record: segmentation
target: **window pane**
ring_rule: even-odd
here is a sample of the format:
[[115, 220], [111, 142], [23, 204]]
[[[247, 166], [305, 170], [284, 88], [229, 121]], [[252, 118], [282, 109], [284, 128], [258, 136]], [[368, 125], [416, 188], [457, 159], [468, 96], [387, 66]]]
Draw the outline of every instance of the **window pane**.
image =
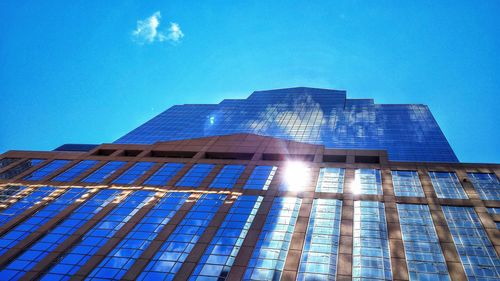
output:
[[41, 187], [32, 192], [32, 193], [21, 199], [6, 209], [1, 211], [0, 212], [0, 225], [3, 225], [19, 214], [31, 207], [36, 203], [37, 203], [47, 196], [55, 190], [56, 188], [44, 186], [46, 187]]
[[165, 186], [184, 166], [184, 164], [180, 163], [166, 163], [156, 172], [147, 180], [146, 180], [144, 184], [146, 185]]
[[482, 200], [500, 200], [500, 183], [498, 179], [495, 174], [491, 173], [469, 173], [467, 174], [473, 185], [479, 194]]
[[380, 170], [374, 169], [357, 169], [355, 172], [355, 181], [353, 187], [353, 194], [365, 194], [378, 195], [382, 195], [382, 190]]
[[183, 177], [180, 181], [177, 182], [176, 186], [187, 187], [198, 187], [205, 178], [210, 172], [213, 169], [214, 165], [212, 164], [195, 164]]
[[21, 191], [25, 189], [25, 186], [18, 186], [8, 185], [10, 186], [3, 187], [0, 191], [0, 204], [7, 203], [8, 199], [9, 201], [10, 199]]
[[68, 182], [73, 180], [91, 168], [100, 161], [94, 160], [84, 160], [70, 168], [65, 171], [54, 178], [53, 181], [64, 182]]
[[245, 167], [244, 165], [225, 165], [213, 181], [210, 186], [210, 188], [233, 188], [234, 185], [239, 178]]
[[278, 167], [272, 166], [256, 166], [253, 171], [246, 183], [244, 187], [244, 189], [246, 189], [267, 190], [276, 172], [277, 168]]
[[339, 240], [341, 215], [342, 201], [334, 199], [315, 199], [313, 203], [300, 263], [297, 280], [334, 280], [336, 277]]
[[113, 183], [118, 184], [131, 184], [150, 169], [155, 163], [153, 162], [138, 162], [121, 174], [118, 178], [113, 181]]
[[339, 168], [321, 168], [318, 181], [316, 188], [316, 192], [324, 192], [341, 193], [343, 192], [344, 178], [345, 169]]
[[8, 170], [1, 173], [0, 174], [0, 179], [10, 179], [24, 172], [33, 167], [35, 167], [45, 161], [45, 159], [29, 159], [13, 167]]
[[4, 158], [0, 160], [0, 169], [9, 165], [12, 163], [13, 163], [19, 160], [21, 158]]
[[396, 196], [425, 197], [420, 180], [419, 181], [419, 176], [417, 171], [392, 171], [392, 178], [394, 190]]
[[30, 180], [34, 181], [43, 179], [57, 170], [61, 168], [70, 162], [70, 160], [55, 160], [35, 171], [31, 174], [25, 177], [24, 176], [24, 180]]
[[283, 197], [276, 197], [267, 217], [263, 228], [261, 232], [250, 261], [247, 267], [243, 280], [280, 280], [286, 257], [288, 253], [290, 243], [301, 203], [301, 198]]
[[124, 165], [126, 164], [126, 162], [120, 161], [110, 161], [95, 171], [90, 175], [84, 179], [83, 178], [82, 182], [95, 183], [101, 183], [114, 173]]
[[437, 194], [438, 198], [459, 199], [466, 199], [468, 198], [457, 176], [454, 172], [429, 172], [430, 177], [434, 188]]

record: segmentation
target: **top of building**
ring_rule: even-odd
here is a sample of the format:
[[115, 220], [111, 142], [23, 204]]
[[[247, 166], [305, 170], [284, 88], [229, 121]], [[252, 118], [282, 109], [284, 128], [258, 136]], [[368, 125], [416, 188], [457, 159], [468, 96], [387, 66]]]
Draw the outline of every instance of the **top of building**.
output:
[[328, 148], [343, 149], [358, 149], [387, 150], [390, 160], [397, 161], [426, 162], [458, 162], [457, 158], [427, 106], [420, 104], [375, 104], [373, 99], [347, 99], [345, 91], [300, 87], [253, 92], [247, 99], [227, 99], [217, 104], [203, 104], [175, 105], [118, 139], [115, 143], [132, 144], [150, 144], [161, 141], [167, 141], [243, 133], [255, 134], [314, 144], [321, 144]]

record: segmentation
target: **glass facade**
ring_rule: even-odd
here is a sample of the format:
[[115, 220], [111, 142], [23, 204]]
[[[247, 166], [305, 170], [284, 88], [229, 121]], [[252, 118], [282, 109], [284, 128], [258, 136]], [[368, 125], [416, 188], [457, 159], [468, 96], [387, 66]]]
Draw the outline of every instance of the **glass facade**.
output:
[[126, 164], [126, 162], [120, 161], [112, 161], [108, 162], [104, 165], [82, 180], [82, 182], [91, 183], [101, 183], [116, 172], [119, 169]]
[[301, 198], [283, 197], [275, 198], [264, 225], [245, 273], [243, 280], [280, 280], [283, 269], [285, 260], [288, 252], [291, 239], [295, 226], [301, 202]]
[[184, 164], [180, 163], [164, 163], [163, 166], [144, 182], [144, 185], [163, 186], [167, 185], [167, 184], [184, 166]]
[[38, 188], [31, 193], [25, 197], [21, 199], [5, 209], [0, 211], [0, 226], [4, 225], [19, 214], [33, 206], [35, 204], [39, 202], [54, 191], [55, 191], [55, 188], [45, 186], [47, 187], [42, 187]]
[[426, 280], [437, 280], [446, 281], [450, 280], [446, 263], [443, 253], [439, 246], [439, 240], [435, 230], [430, 211], [428, 205], [401, 204], [397, 204], [405, 252], [409, 275], [411, 281]]
[[260, 196], [243, 195], [238, 197], [234, 203], [221, 226], [205, 251], [189, 280], [215, 280], [222, 281], [226, 280], [230, 269], [240, 248], [254, 218], [262, 200]]
[[299, 281], [306, 280], [324, 281], [335, 280], [337, 269], [337, 263], [340, 229], [342, 201], [334, 199], [315, 199], [313, 203], [305, 240], [300, 263], [297, 280]]
[[417, 197], [425, 197], [420, 180], [419, 181], [419, 176], [417, 171], [392, 171], [392, 178], [394, 190], [396, 196]]
[[44, 163], [45, 159], [28, 159], [13, 167], [4, 172], [0, 173], [0, 179], [9, 179], [13, 178], [22, 173], [28, 170], [33, 167], [40, 165], [43, 161]]
[[457, 176], [454, 172], [428, 172], [431, 179], [432, 184], [436, 192], [438, 198], [459, 199], [466, 199], [468, 198]]
[[344, 176], [345, 170], [341, 168], [321, 168], [320, 170], [319, 177], [316, 188], [316, 192], [322, 192], [341, 193], [343, 192], [344, 180]]
[[100, 161], [94, 160], [83, 160], [77, 164], [60, 174], [53, 179], [54, 181], [63, 182], [69, 182], [75, 179], [82, 174], [87, 171], [99, 162]]
[[495, 174], [491, 173], [467, 173], [468, 177], [479, 194], [482, 200], [500, 200], [500, 183], [498, 179]]
[[367, 280], [392, 280], [392, 276], [389, 251], [389, 246], [387, 226], [384, 207], [384, 203], [373, 201], [354, 201], [353, 232], [353, 257], [352, 280], [356, 281]]
[[61, 168], [70, 162], [70, 160], [53, 160], [48, 164], [38, 169], [29, 175], [25, 177], [24, 176], [24, 180], [30, 180], [35, 181], [44, 179], [49, 175]]
[[355, 180], [351, 191], [355, 194], [383, 195], [380, 170], [374, 169], [356, 169], [355, 174]]
[[400, 161], [459, 162], [427, 106], [419, 104], [375, 104], [372, 99], [347, 99], [344, 91], [308, 88], [291, 88], [275, 90], [254, 92], [249, 98], [238, 100], [225, 100], [218, 104], [177, 105], [170, 108], [119, 139], [114, 143], [133, 144], [150, 144], [160, 141], [169, 141], [241, 133], [247, 133], [275, 137], [288, 140], [324, 145], [328, 148], [347, 149], [372, 149], [387, 150], [391, 160]]
[[246, 189], [267, 190], [276, 172], [277, 168], [276, 166], [256, 166], [244, 186], [244, 189]]
[[0, 159], [0, 169], [1, 169], [21, 159], [19, 158], [2, 158], [4, 159]]
[[211, 171], [213, 169], [215, 165], [211, 164], [195, 164], [176, 184], [176, 186], [187, 187], [194, 187], [194, 188], [198, 187], [205, 178]]
[[500, 280], [500, 260], [483, 227], [478, 216], [472, 207], [442, 206], [444, 214], [462, 263], [466, 274], [469, 280], [476, 280], [487, 281]]
[[16, 186], [10, 185], [12, 186], [7, 186], [1, 189], [0, 192], [0, 204], [5, 203], [17, 194], [21, 191], [25, 189], [25, 186]]
[[225, 165], [210, 185], [210, 188], [233, 188], [234, 185], [239, 178], [245, 167], [244, 165]]
[[131, 184], [148, 171], [155, 163], [153, 162], [138, 162], [124, 172], [117, 178], [111, 183], [118, 184]]

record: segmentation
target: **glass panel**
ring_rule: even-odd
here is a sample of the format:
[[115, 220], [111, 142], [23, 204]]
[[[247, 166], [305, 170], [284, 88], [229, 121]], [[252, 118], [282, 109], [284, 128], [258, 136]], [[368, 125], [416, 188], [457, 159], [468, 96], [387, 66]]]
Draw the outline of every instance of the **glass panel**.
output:
[[24, 176], [24, 180], [29, 180], [34, 181], [41, 180], [43, 179], [57, 170], [61, 168], [70, 162], [70, 160], [54, 160], [48, 164], [38, 169], [31, 174], [25, 177]]
[[411, 281], [424, 280], [450, 280], [446, 263], [443, 253], [439, 245], [439, 240], [435, 230], [431, 214], [427, 205], [397, 204], [405, 252], [409, 275]]
[[205, 178], [208, 175], [215, 165], [211, 164], [195, 164], [181, 179], [175, 186], [188, 187], [198, 187]]
[[83, 225], [116, 197], [122, 191], [118, 190], [106, 189], [99, 192], [80, 206], [66, 219], [37, 242], [25, 250], [22, 254], [9, 264], [0, 273], [6, 280], [17, 280], [30, 270], [78, 229]]
[[83, 173], [87, 171], [100, 161], [94, 160], [84, 160], [70, 168], [65, 171], [54, 178], [53, 181], [64, 182], [69, 182], [75, 179]]
[[493, 214], [491, 215], [496, 214], [500, 214], [500, 208], [487, 208], [488, 213]]
[[370, 201], [354, 201], [354, 208], [353, 231], [353, 280], [357, 281], [366, 279], [377, 280], [392, 280], [392, 275], [390, 261], [388, 235], [384, 208], [384, 204], [380, 202]]
[[429, 172], [430, 177], [434, 188], [437, 194], [438, 198], [459, 199], [466, 199], [468, 198], [457, 176], [454, 172]]
[[356, 169], [355, 174], [355, 180], [352, 192], [355, 194], [362, 194], [381, 195], [383, 194], [382, 189], [380, 170], [374, 169]]
[[155, 163], [153, 162], [138, 162], [128, 169], [123, 173], [116, 179], [112, 183], [119, 184], [131, 184], [148, 171]]
[[42, 278], [42, 280], [68, 280], [112, 237], [120, 230], [127, 221], [136, 213], [154, 196], [154, 192], [148, 191], [136, 191], [126, 198], [102, 220], [88, 232], [83, 236], [79, 243], [74, 246], [60, 257], [56, 264], [54, 264]]
[[259, 207], [263, 197], [257, 196], [241, 195], [234, 203], [222, 224], [203, 255], [189, 280], [201, 280], [212, 279], [220, 281], [225, 281], [237, 254]]
[[243, 280], [280, 280], [283, 269], [285, 260], [288, 253], [290, 243], [298, 215], [301, 202], [301, 198], [283, 197], [276, 197], [267, 217], [263, 228], [261, 232], [250, 261], [247, 267]]
[[127, 163], [126, 162], [120, 161], [110, 161], [95, 171], [90, 175], [84, 179], [83, 178], [82, 182], [95, 183], [101, 183], [123, 166]]
[[322, 192], [341, 193], [343, 192], [344, 178], [345, 169], [339, 168], [321, 168], [320, 170], [318, 182], [316, 188], [316, 192]]
[[0, 204], [5, 203], [18, 193], [26, 188], [25, 186], [5, 186], [7, 187], [3, 187], [0, 191]]
[[33, 167], [40, 165], [43, 161], [44, 163], [45, 159], [29, 159], [13, 167], [8, 170], [1, 173], [0, 174], [0, 179], [11, 179]]
[[245, 167], [244, 165], [225, 165], [213, 181], [210, 186], [210, 188], [233, 188], [234, 185], [239, 178]]
[[144, 184], [147, 185], [165, 186], [184, 166], [184, 164], [180, 163], [166, 163], [156, 172], [147, 180], [146, 180]]
[[473, 185], [479, 194], [482, 200], [500, 200], [500, 183], [498, 179], [495, 174], [491, 173], [469, 173], [467, 174]]
[[425, 197], [420, 180], [419, 181], [419, 176], [417, 171], [392, 171], [392, 178], [394, 190], [396, 196]]
[[176, 274], [216, 213], [226, 197], [225, 195], [213, 194], [203, 194], [194, 205], [182, 221], [163, 244], [155, 255], [150, 261], [144, 270], [139, 276], [138, 280], [173, 280]]
[[277, 168], [278, 167], [272, 166], [256, 166], [253, 171], [246, 183], [244, 187], [244, 189], [246, 189], [267, 190], [276, 172]]
[[155, 206], [113, 250], [108, 255], [91, 273], [87, 279], [90, 280], [103, 280], [101, 279], [117, 280], [121, 279], [139, 257], [147, 248], [151, 243], [184, 203], [190, 194], [188, 193], [167, 193]]
[[4, 254], [7, 251], [46, 223], [60, 212], [70, 205], [77, 199], [81, 197], [87, 190], [83, 188], [71, 188], [45, 206], [5, 234], [0, 239], [0, 255]]
[[476, 213], [472, 207], [442, 206], [444, 214], [462, 263], [464, 267], [467, 276], [469, 280], [500, 280], [500, 261]]
[[56, 189], [56, 188], [44, 186], [46, 187], [41, 187], [37, 189], [30, 194], [13, 204], [5, 210], [0, 211], [0, 225], [4, 225], [13, 218], [34, 205], [40, 201], [51, 193]]
[[0, 169], [9, 165], [12, 163], [13, 163], [19, 160], [21, 158], [4, 158], [0, 160]]
[[334, 199], [315, 199], [313, 203], [300, 263], [297, 280], [313, 280], [322, 281], [335, 280], [336, 276], [338, 251], [340, 232], [342, 201]]

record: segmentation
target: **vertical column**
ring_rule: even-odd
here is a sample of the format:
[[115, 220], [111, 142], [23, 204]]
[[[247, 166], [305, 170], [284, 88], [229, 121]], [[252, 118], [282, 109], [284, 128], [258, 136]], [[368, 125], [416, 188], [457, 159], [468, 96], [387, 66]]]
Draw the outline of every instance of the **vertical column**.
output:
[[352, 190], [354, 182], [355, 169], [345, 169], [345, 180], [342, 211], [340, 232], [339, 247], [337, 274], [337, 281], [352, 280], [352, 274], [353, 236], [353, 226], [354, 204]]

